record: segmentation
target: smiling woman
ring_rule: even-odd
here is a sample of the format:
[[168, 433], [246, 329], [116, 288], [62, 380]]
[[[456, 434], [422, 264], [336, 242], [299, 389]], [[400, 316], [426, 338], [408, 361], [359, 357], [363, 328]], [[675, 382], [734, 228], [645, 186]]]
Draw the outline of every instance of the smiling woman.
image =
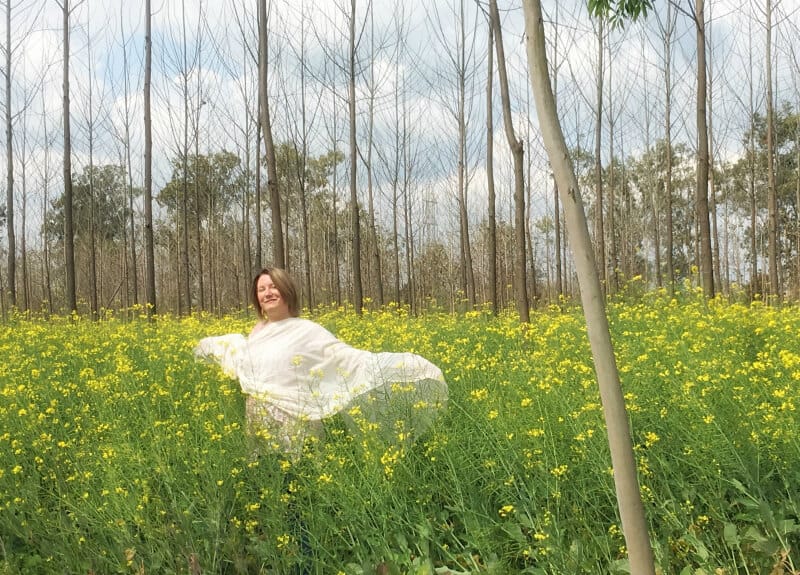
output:
[[195, 350], [196, 357], [219, 363], [225, 373], [238, 379], [242, 390], [247, 396], [247, 414], [249, 430], [275, 446], [289, 452], [298, 453], [308, 437], [322, 438], [324, 419], [341, 412], [354, 429], [384, 432], [384, 437], [407, 442], [423, 432], [447, 401], [448, 391], [441, 370], [423, 357], [410, 353], [376, 353], [351, 347], [314, 322], [300, 317], [296, 286], [287, 272], [278, 268], [266, 268], [255, 277], [253, 283], [252, 302], [260, 319], [247, 338], [240, 333], [208, 337], [200, 341]]

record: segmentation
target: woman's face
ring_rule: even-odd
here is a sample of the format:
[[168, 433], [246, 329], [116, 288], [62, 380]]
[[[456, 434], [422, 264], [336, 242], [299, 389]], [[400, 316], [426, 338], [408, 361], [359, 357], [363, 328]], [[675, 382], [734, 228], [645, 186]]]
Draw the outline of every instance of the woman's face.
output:
[[256, 286], [256, 291], [258, 299], [263, 315], [271, 321], [278, 321], [290, 317], [289, 309], [288, 305], [268, 274], [264, 274], [259, 277]]

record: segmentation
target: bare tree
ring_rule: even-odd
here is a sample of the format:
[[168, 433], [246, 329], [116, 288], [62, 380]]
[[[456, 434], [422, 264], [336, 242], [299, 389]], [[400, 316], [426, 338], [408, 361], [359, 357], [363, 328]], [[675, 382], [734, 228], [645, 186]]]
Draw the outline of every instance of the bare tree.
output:
[[677, 12], [673, 12], [672, 2], [667, 2], [665, 20], [660, 20], [656, 11], [656, 16], [663, 38], [664, 105], [664, 131], [665, 155], [664, 201], [666, 244], [665, 253], [667, 282], [670, 293], [674, 291], [675, 277], [674, 251], [673, 202], [672, 176], [673, 168], [672, 117], [672, 61], [673, 39], [676, 23]]
[[693, 19], [696, 33], [697, 83], [696, 112], [697, 134], [697, 162], [695, 200], [696, 217], [699, 229], [700, 257], [699, 266], [701, 275], [704, 294], [710, 298], [714, 296], [715, 292], [713, 273], [710, 221], [708, 199], [709, 177], [709, 153], [707, 115], [707, 74], [704, 0], [695, 0]]
[[604, 69], [605, 35], [604, 16], [600, 15], [597, 22], [597, 55], [595, 121], [594, 160], [594, 176], [595, 198], [594, 232], [595, 251], [603, 288], [608, 289], [608, 272], [606, 262], [604, 215], [604, 199], [602, 160], [601, 156], [602, 150], [603, 92]]
[[[604, 411], [622, 527], [627, 546], [631, 573], [635, 575], [654, 575], [655, 571], [647, 524], [637, 478], [637, 471], [628, 419], [616, 364], [603, 297], [577, 180], [558, 118], [547, 66], [543, 19], [539, 0], [525, 0], [523, 6], [525, 17], [526, 44], [532, 90], [535, 98], [538, 118], [548, 156], [558, 182], [558, 187], [565, 207], [566, 221], [580, 284], [581, 297]], [[635, 12], [642, 7], [637, 4], [626, 8]]]
[[3, 71], [5, 79], [5, 89], [6, 159], [6, 223], [8, 247], [8, 264], [7, 268], [9, 301], [11, 306], [16, 306], [16, 245], [14, 219], [14, 173], [11, 81], [12, 73], [11, 14], [11, 0], [6, 0], [6, 24], [5, 67]]
[[494, 39], [494, 27], [489, 24], [488, 29], [487, 56], [487, 81], [486, 96], [487, 104], [486, 108], [487, 112], [486, 125], [487, 129], [486, 162], [488, 200], [488, 258], [489, 270], [488, 279], [489, 297], [492, 304], [493, 313], [497, 315], [499, 311], [497, 283], [497, 234], [494, 159], [493, 88], [493, 61]]
[[505, 58], [499, 14], [497, 7], [496, 0], [490, 0], [490, 21], [494, 31], [505, 131], [508, 143], [513, 155], [514, 165], [514, 187], [515, 247], [514, 270], [516, 307], [522, 321], [529, 322], [530, 318], [529, 302], [527, 290], [526, 255], [526, 228], [523, 159], [524, 152], [522, 141], [516, 137], [511, 116], [511, 109]]
[[145, 0], [145, 59], [143, 93], [144, 109], [144, 212], [145, 258], [146, 262], [145, 271], [145, 287], [148, 318], [157, 313], [156, 300], [155, 265], [153, 223], [152, 164], [152, 131], [151, 98], [152, 48], [151, 24], [152, 20], [151, 0]]
[[766, 70], [766, 119], [767, 123], [766, 136], [767, 177], [768, 193], [768, 257], [770, 292], [772, 298], [780, 300], [781, 295], [778, 272], [779, 244], [777, 194], [774, 163], [775, 149], [774, 103], [772, 65], [772, 36], [773, 32], [772, 15], [773, 7], [772, 0], [765, 0], [764, 14], [765, 18], [766, 44], [765, 64]]
[[259, 105], [262, 133], [264, 140], [267, 171], [267, 186], [269, 193], [272, 222], [273, 261], [272, 265], [279, 267], [285, 267], [287, 263], [284, 243], [278, 178], [273, 137], [269, 101], [268, 80], [269, 58], [268, 29], [268, 18], [266, 0], [258, 0], [258, 29], [259, 47], [258, 58], [259, 80]]
[[64, 247], [66, 287], [65, 296], [68, 309], [77, 313], [76, 283], [75, 278], [74, 233], [72, 208], [73, 202], [71, 156], [72, 152], [71, 144], [70, 117], [70, 18], [71, 11], [69, 0], [64, 0], [63, 4], [57, 2], [62, 11], [63, 33], [63, 90], [62, 94], [63, 110], [63, 141], [64, 145], [63, 156], [64, 210]]
[[357, 164], [358, 156], [356, 126], [356, 65], [357, 53], [356, 30], [356, 0], [350, 0], [350, 11], [348, 16], [349, 34], [348, 68], [349, 72], [348, 79], [349, 140], [350, 170], [350, 202], [352, 235], [353, 239], [352, 258], [353, 304], [357, 314], [361, 315], [363, 307], [363, 296], [361, 270], [361, 253], [360, 210], [357, 189]]

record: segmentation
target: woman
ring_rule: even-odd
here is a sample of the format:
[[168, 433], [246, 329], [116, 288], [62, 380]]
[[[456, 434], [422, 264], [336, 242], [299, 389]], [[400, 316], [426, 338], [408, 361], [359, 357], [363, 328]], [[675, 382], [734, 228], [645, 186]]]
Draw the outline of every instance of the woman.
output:
[[255, 276], [252, 286], [252, 301], [259, 318], [248, 338], [235, 334], [204, 338], [195, 349], [196, 356], [216, 360], [227, 374], [237, 377], [247, 398], [246, 411], [250, 430], [276, 442], [284, 450], [298, 452], [309, 435], [321, 437], [323, 419], [339, 412], [360, 429], [375, 429], [402, 441], [407, 441], [423, 431], [435, 414], [447, 401], [447, 387], [440, 369], [421, 356], [410, 353], [377, 353], [356, 349], [340, 341], [326, 329], [310, 320], [299, 318], [298, 289], [287, 272], [279, 268], [265, 268]]

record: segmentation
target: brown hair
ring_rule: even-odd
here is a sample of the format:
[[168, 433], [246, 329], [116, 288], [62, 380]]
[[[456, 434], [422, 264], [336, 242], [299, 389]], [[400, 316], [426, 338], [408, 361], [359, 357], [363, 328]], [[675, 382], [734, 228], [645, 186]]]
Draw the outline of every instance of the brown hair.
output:
[[252, 284], [251, 297], [251, 301], [259, 317], [265, 319], [260, 304], [257, 292], [257, 285], [261, 276], [265, 275], [269, 275], [273, 283], [280, 293], [285, 302], [287, 303], [290, 316], [294, 317], [298, 317], [300, 312], [299, 305], [298, 290], [294, 281], [286, 270], [279, 268], [273, 267], [271, 268], [263, 268], [254, 278]]

